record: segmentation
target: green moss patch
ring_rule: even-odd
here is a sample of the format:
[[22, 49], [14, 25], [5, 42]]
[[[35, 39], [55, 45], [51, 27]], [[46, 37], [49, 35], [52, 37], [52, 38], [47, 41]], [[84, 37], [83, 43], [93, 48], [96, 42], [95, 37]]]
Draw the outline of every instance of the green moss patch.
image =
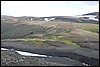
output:
[[[43, 45], [47, 43], [44, 42], [48, 41], [52, 41], [51, 42], [53, 41], [56, 42], [57, 41], [62, 42], [67, 44], [71, 44], [75, 46], [80, 47], [79, 45], [70, 40], [67, 40], [67, 37], [70, 38], [68, 37], [72, 37], [70, 36], [50, 36], [52, 37], [48, 39], [47, 37], [47, 39], [37, 38], [32, 38], [20, 39], [15, 39], [18, 40], [28, 42], [33, 42], [39, 45]], [[54, 45], [54, 44], [53, 43], [53, 45]]]
[[97, 33], [99, 32], [99, 28], [86, 28], [88, 29], [84, 29], [84, 30], [92, 32]]

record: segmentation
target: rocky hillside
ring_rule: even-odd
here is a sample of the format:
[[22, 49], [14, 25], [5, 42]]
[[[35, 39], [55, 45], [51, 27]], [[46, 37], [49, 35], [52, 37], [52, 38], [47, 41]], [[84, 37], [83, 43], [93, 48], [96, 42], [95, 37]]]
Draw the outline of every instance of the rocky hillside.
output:
[[[98, 23], [100, 21], [93, 20], [86, 17], [85, 18], [81, 17], [82, 18], [78, 17], [62, 16], [42, 17], [36, 17], [26, 16], [20, 17], [6, 16], [2, 15], [4, 16], [1, 16], [1, 66], [99, 66], [99, 26], [98, 24], [94, 24], [94, 23]], [[39, 56], [36, 56], [37, 55]]]

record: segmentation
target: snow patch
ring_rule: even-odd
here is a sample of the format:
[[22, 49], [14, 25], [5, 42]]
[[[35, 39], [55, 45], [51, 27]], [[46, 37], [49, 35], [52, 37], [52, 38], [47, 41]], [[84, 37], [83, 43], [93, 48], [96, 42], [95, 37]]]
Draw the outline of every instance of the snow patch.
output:
[[10, 49], [2, 48], [0, 49], [3, 50], [8, 50]]
[[20, 54], [20, 55], [29, 56], [37, 56], [44, 57], [48, 57], [46, 55], [42, 55], [30, 53], [28, 52], [16, 51], [14, 52], [16, 52]]
[[49, 56], [37, 54], [27, 52], [19, 51], [12, 49], [1, 48], [1, 50], [11, 50], [12, 52], [12, 50], [16, 52], [21, 55], [28, 56], [32, 56], [45, 57], [51, 57], [53, 56]]
[[55, 18], [44, 18], [45, 21], [50, 21], [55, 20]]

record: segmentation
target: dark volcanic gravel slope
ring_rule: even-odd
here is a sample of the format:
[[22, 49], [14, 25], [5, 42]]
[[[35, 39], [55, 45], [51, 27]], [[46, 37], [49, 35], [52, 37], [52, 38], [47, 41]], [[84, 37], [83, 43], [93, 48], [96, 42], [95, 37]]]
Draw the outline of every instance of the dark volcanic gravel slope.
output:
[[56, 65], [60, 66], [58, 65], [62, 66], [64, 64], [51, 63], [53, 62], [50, 63], [46, 62], [45, 63], [43, 59], [42, 61], [42, 58], [28, 57], [22, 56], [14, 52], [10, 51], [1, 51], [1, 66], [58, 66]]
[[1, 48], [2, 47], [10, 49], [12, 48], [16, 50], [24, 51], [34, 53], [41, 54], [49, 56], [60, 57], [65, 57], [78, 61], [82, 63], [86, 63], [93, 66], [98, 66], [99, 64], [99, 52], [96, 50], [94, 50], [86, 48], [76, 47], [71, 45], [67, 45], [63, 47], [59, 47], [51, 46], [53, 47], [35, 46], [34, 42], [33, 44], [31, 44], [25, 43], [27, 44], [20, 42], [22, 43], [18, 42], [2, 42], [1, 44]]
[[1, 66], [83, 66], [83, 64], [77, 61], [64, 57], [49, 57], [45, 58], [41, 57], [35, 57], [29, 56], [31, 57], [27, 56], [24, 56], [20, 55], [17, 53], [13, 51], [7, 50], [9, 51], [1, 51]]

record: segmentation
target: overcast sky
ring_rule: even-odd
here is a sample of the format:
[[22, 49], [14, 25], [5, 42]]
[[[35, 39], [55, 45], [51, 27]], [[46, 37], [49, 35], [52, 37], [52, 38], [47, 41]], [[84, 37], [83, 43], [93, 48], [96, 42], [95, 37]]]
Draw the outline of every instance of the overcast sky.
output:
[[41, 17], [46, 16], [44, 17], [49, 16], [72, 16], [79, 15], [87, 13], [95, 12], [99, 11], [99, 1], [1, 1], [1, 14], [4, 15], [19, 16], [36, 16]]

